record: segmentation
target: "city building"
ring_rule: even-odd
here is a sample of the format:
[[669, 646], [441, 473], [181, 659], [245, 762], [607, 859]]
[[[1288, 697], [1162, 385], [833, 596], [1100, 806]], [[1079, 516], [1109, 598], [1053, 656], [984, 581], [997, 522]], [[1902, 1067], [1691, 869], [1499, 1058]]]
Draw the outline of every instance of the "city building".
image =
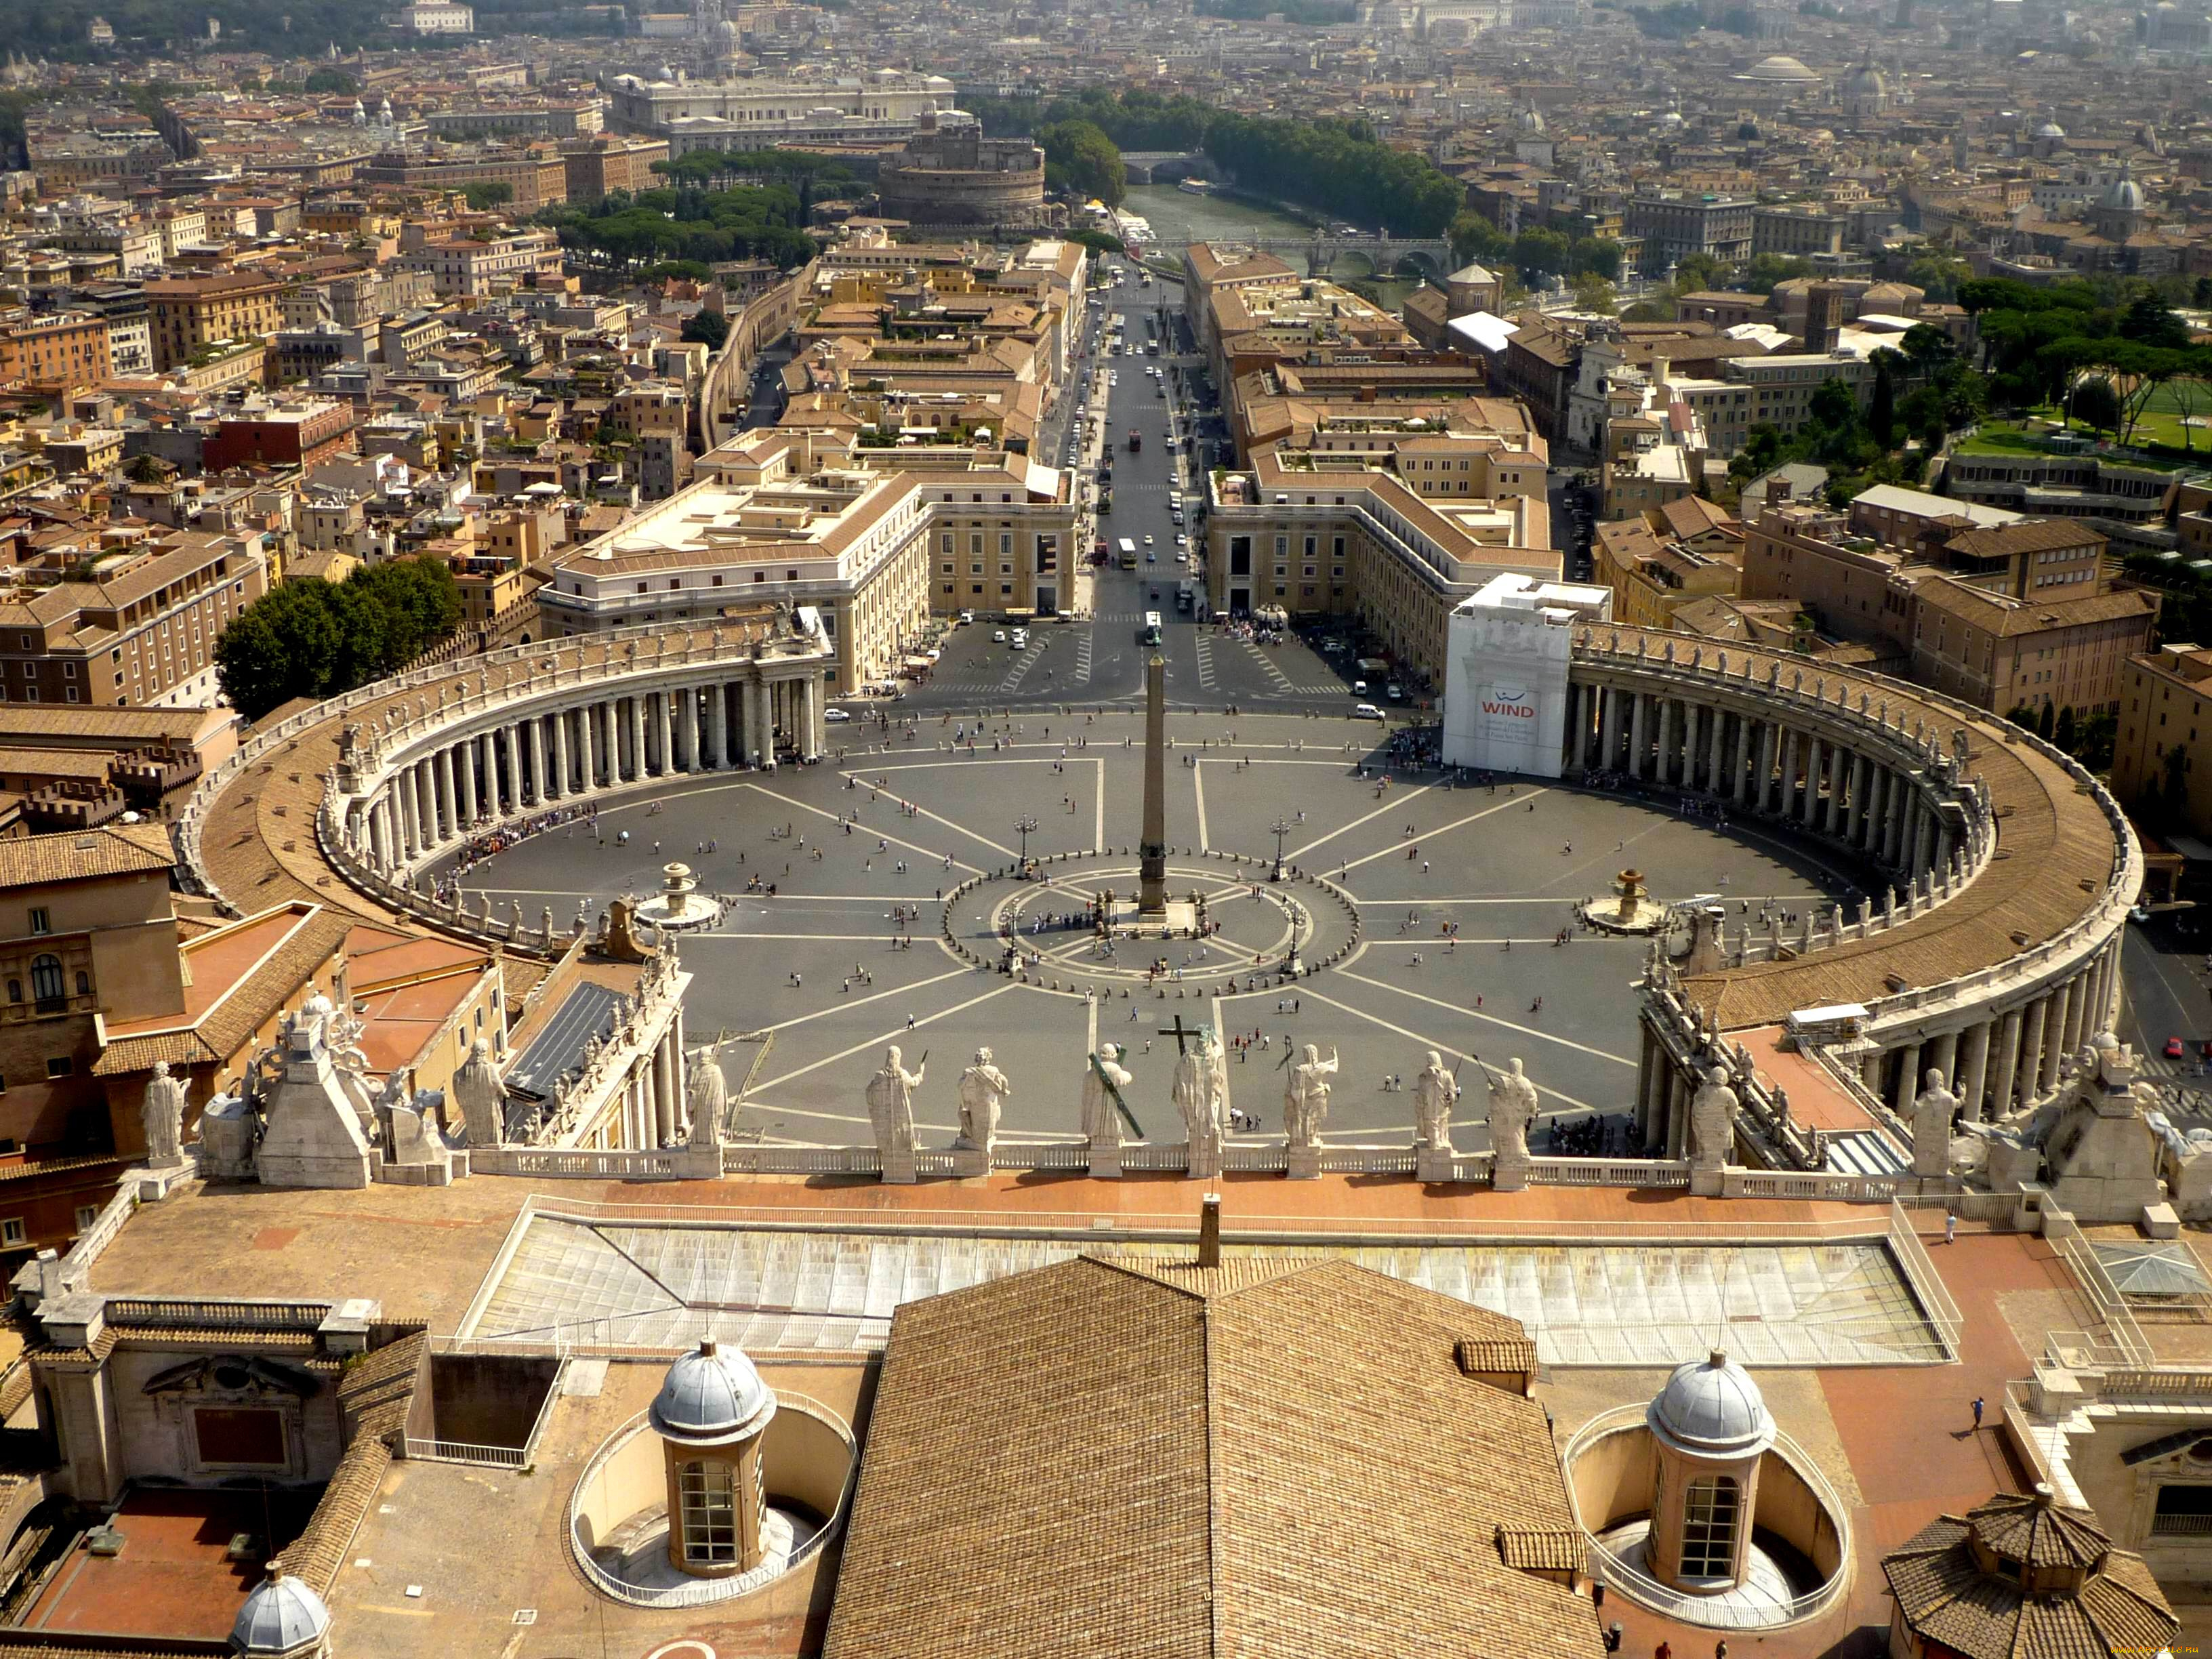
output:
[[563, 142], [560, 150], [565, 171], [565, 199], [589, 204], [616, 191], [635, 195], [657, 186], [663, 181], [653, 169], [653, 163], [668, 160], [669, 148], [665, 140], [593, 132]]
[[1674, 191], [1637, 195], [1627, 203], [1624, 226], [1629, 234], [1642, 240], [1644, 269], [1650, 272], [1664, 271], [1692, 253], [1734, 264], [1750, 258], [1753, 250], [1754, 201], [1717, 194]]
[[280, 302], [283, 284], [264, 276], [242, 273], [192, 277], [167, 276], [145, 283], [143, 293], [149, 308], [155, 368], [159, 373], [192, 364], [201, 355], [228, 343], [258, 342], [276, 334], [282, 325]]
[[538, 599], [549, 638], [636, 625], [711, 619], [730, 608], [769, 601], [808, 607], [818, 616], [833, 654], [833, 682], [842, 694], [893, 676], [930, 616], [971, 610], [998, 614], [1054, 614], [1070, 599], [1077, 520], [1066, 475], [967, 444], [848, 449], [832, 439], [781, 430], [749, 432], [699, 459], [700, 481], [552, 560]]
[[0, 382], [15, 381], [32, 388], [68, 392], [95, 386], [112, 374], [107, 320], [90, 313], [72, 311], [0, 321]]
[[734, 151], [806, 143], [884, 144], [905, 142], [919, 130], [923, 115], [955, 108], [954, 83], [942, 76], [885, 68], [859, 75], [788, 79], [769, 76], [726, 81], [617, 77], [612, 84], [609, 121], [615, 131], [667, 138], [676, 156], [698, 149]]

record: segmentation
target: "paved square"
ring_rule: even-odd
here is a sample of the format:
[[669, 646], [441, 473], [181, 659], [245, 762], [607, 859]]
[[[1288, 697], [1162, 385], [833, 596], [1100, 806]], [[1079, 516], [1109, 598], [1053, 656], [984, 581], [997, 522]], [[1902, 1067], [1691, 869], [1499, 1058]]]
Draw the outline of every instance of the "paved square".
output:
[[[1413, 1099], [1383, 1080], [1418, 1071], [1429, 1048], [1498, 1066], [1519, 1054], [1554, 1113], [1624, 1112], [1633, 1093], [1635, 991], [1644, 945], [1574, 928], [1572, 907], [1633, 864], [1662, 900], [1723, 894], [1734, 928], [1766, 907], [1797, 913], [1856, 890], [1831, 851], [1680, 816], [1670, 799], [1638, 800], [1518, 781], [1451, 788], [1431, 771], [1377, 785], [1373, 724], [1286, 716], [1171, 716], [1166, 833], [1178, 869], [1216, 869], [1222, 940], [1159, 945], [1168, 973], [1147, 985], [1138, 946], [1122, 943], [1110, 983], [1079, 932], [1024, 935], [1024, 948], [1051, 947], [1038, 977], [1096, 983], [1102, 1000], [1024, 985], [950, 951], [939, 939], [942, 895], [969, 878], [1008, 872], [1024, 843], [1033, 857], [1103, 848], [1133, 863], [1139, 815], [1141, 722], [1129, 714], [1036, 712], [977, 727], [975, 716], [841, 727], [844, 754], [816, 768], [681, 778], [603, 807], [596, 823], [556, 829], [474, 866], [460, 884], [563, 917], [657, 890], [665, 863], [687, 862], [729, 906], [719, 924], [683, 939], [689, 1040], [751, 1033], [724, 1051], [740, 1131], [781, 1143], [846, 1144], [867, 1138], [861, 1087], [889, 1042], [929, 1060], [916, 1117], [925, 1144], [946, 1144], [954, 1130], [954, 1078], [976, 1047], [988, 1044], [1014, 1084], [1002, 1131], [1013, 1139], [1073, 1137], [1085, 1054], [1101, 1038], [1127, 1044], [1131, 1105], [1151, 1139], [1178, 1139], [1168, 1099], [1176, 1018], [1257, 1040], [1230, 1065], [1231, 1102], [1279, 1135], [1285, 1046], [1313, 1042], [1342, 1057], [1328, 1138], [1407, 1144]], [[1340, 885], [1364, 932], [1341, 963], [1284, 987], [1261, 981], [1235, 946], [1280, 940], [1276, 896], [1237, 890], [1266, 868], [1209, 859], [1216, 852], [1272, 859], [1279, 822], [1289, 862]], [[988, 913], [1012, 884], [995, 882], [953, 908], [950, 927], [988, 963], [997, 957]], [[1468, 1063], [1462, 1146], [1483, 1146], [1479, 1070]], [[1085, 878], [1059, 890], [1073, 914], [1098, 883]], [[1051, 914], [1055, 895], [1025, 888], [1024, 915]]]

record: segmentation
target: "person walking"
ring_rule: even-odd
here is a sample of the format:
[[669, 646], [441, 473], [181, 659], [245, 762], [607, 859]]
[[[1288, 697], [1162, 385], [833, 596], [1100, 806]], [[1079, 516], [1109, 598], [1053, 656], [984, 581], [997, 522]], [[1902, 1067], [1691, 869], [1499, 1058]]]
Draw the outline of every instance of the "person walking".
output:
[[1955, 1243], [1958, 1219], [1956, 1211], [1947, 1212], [1944, 1240], [1947, 1245]]
[[1984, 1397], [1977, 1396], [1972, 1403], [1972, 1409], [1974, 1431], [1978, 1431], [1983, 1423], [1985, 1402]]

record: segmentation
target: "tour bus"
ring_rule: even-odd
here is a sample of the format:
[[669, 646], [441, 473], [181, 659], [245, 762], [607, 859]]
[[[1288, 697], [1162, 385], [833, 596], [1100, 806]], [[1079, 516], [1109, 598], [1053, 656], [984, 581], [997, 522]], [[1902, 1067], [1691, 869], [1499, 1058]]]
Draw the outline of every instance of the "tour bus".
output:
[[1162, 615], [1157, 611], [1147, 611], [1144, 615], [1143, 642], [1155, 647], [1162, 642]]
[[1121, 568], [1133, 570], [1137, 568], [1138, 554], [1135, 542], [1127, 537], [1118, 539], [1117, 549]]

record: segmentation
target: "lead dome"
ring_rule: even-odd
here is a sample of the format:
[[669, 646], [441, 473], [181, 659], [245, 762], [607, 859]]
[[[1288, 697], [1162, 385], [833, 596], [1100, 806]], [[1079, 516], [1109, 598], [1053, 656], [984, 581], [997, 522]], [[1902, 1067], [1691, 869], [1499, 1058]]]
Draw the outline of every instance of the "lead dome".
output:
[[1759, 1389], [1745, 1369], [1716, 1348], [1705, 1360], [1689, 1362], [1677, 1367], [1646, 1413], [1648, 1424], [1657, 1438], [1692, 1454], [1711, 1456], [1747, 1455], [1771, 1443], [1776, 1430]]
[[709, 1442], [757, 1433], [775, 1413], [775, 1398], [749, 1359], [739, 1351], [720, 1349], [714, 1339], [703, 1339], [695, 1350], [678, 1358], [671, 1366], [650, 1410], [652, 1426], [666, 1437], [693, 1442]]
[[285, 1572], [278, 1561], [271, 1560], [267, 1577], [246, 1597], [234, 1622], [231, 1641], [237, 1653], [246, 1656], [288, 1656], [310, 1650], [327, 1634], [331, 1619], [322, 1597], [303, 1581]]

